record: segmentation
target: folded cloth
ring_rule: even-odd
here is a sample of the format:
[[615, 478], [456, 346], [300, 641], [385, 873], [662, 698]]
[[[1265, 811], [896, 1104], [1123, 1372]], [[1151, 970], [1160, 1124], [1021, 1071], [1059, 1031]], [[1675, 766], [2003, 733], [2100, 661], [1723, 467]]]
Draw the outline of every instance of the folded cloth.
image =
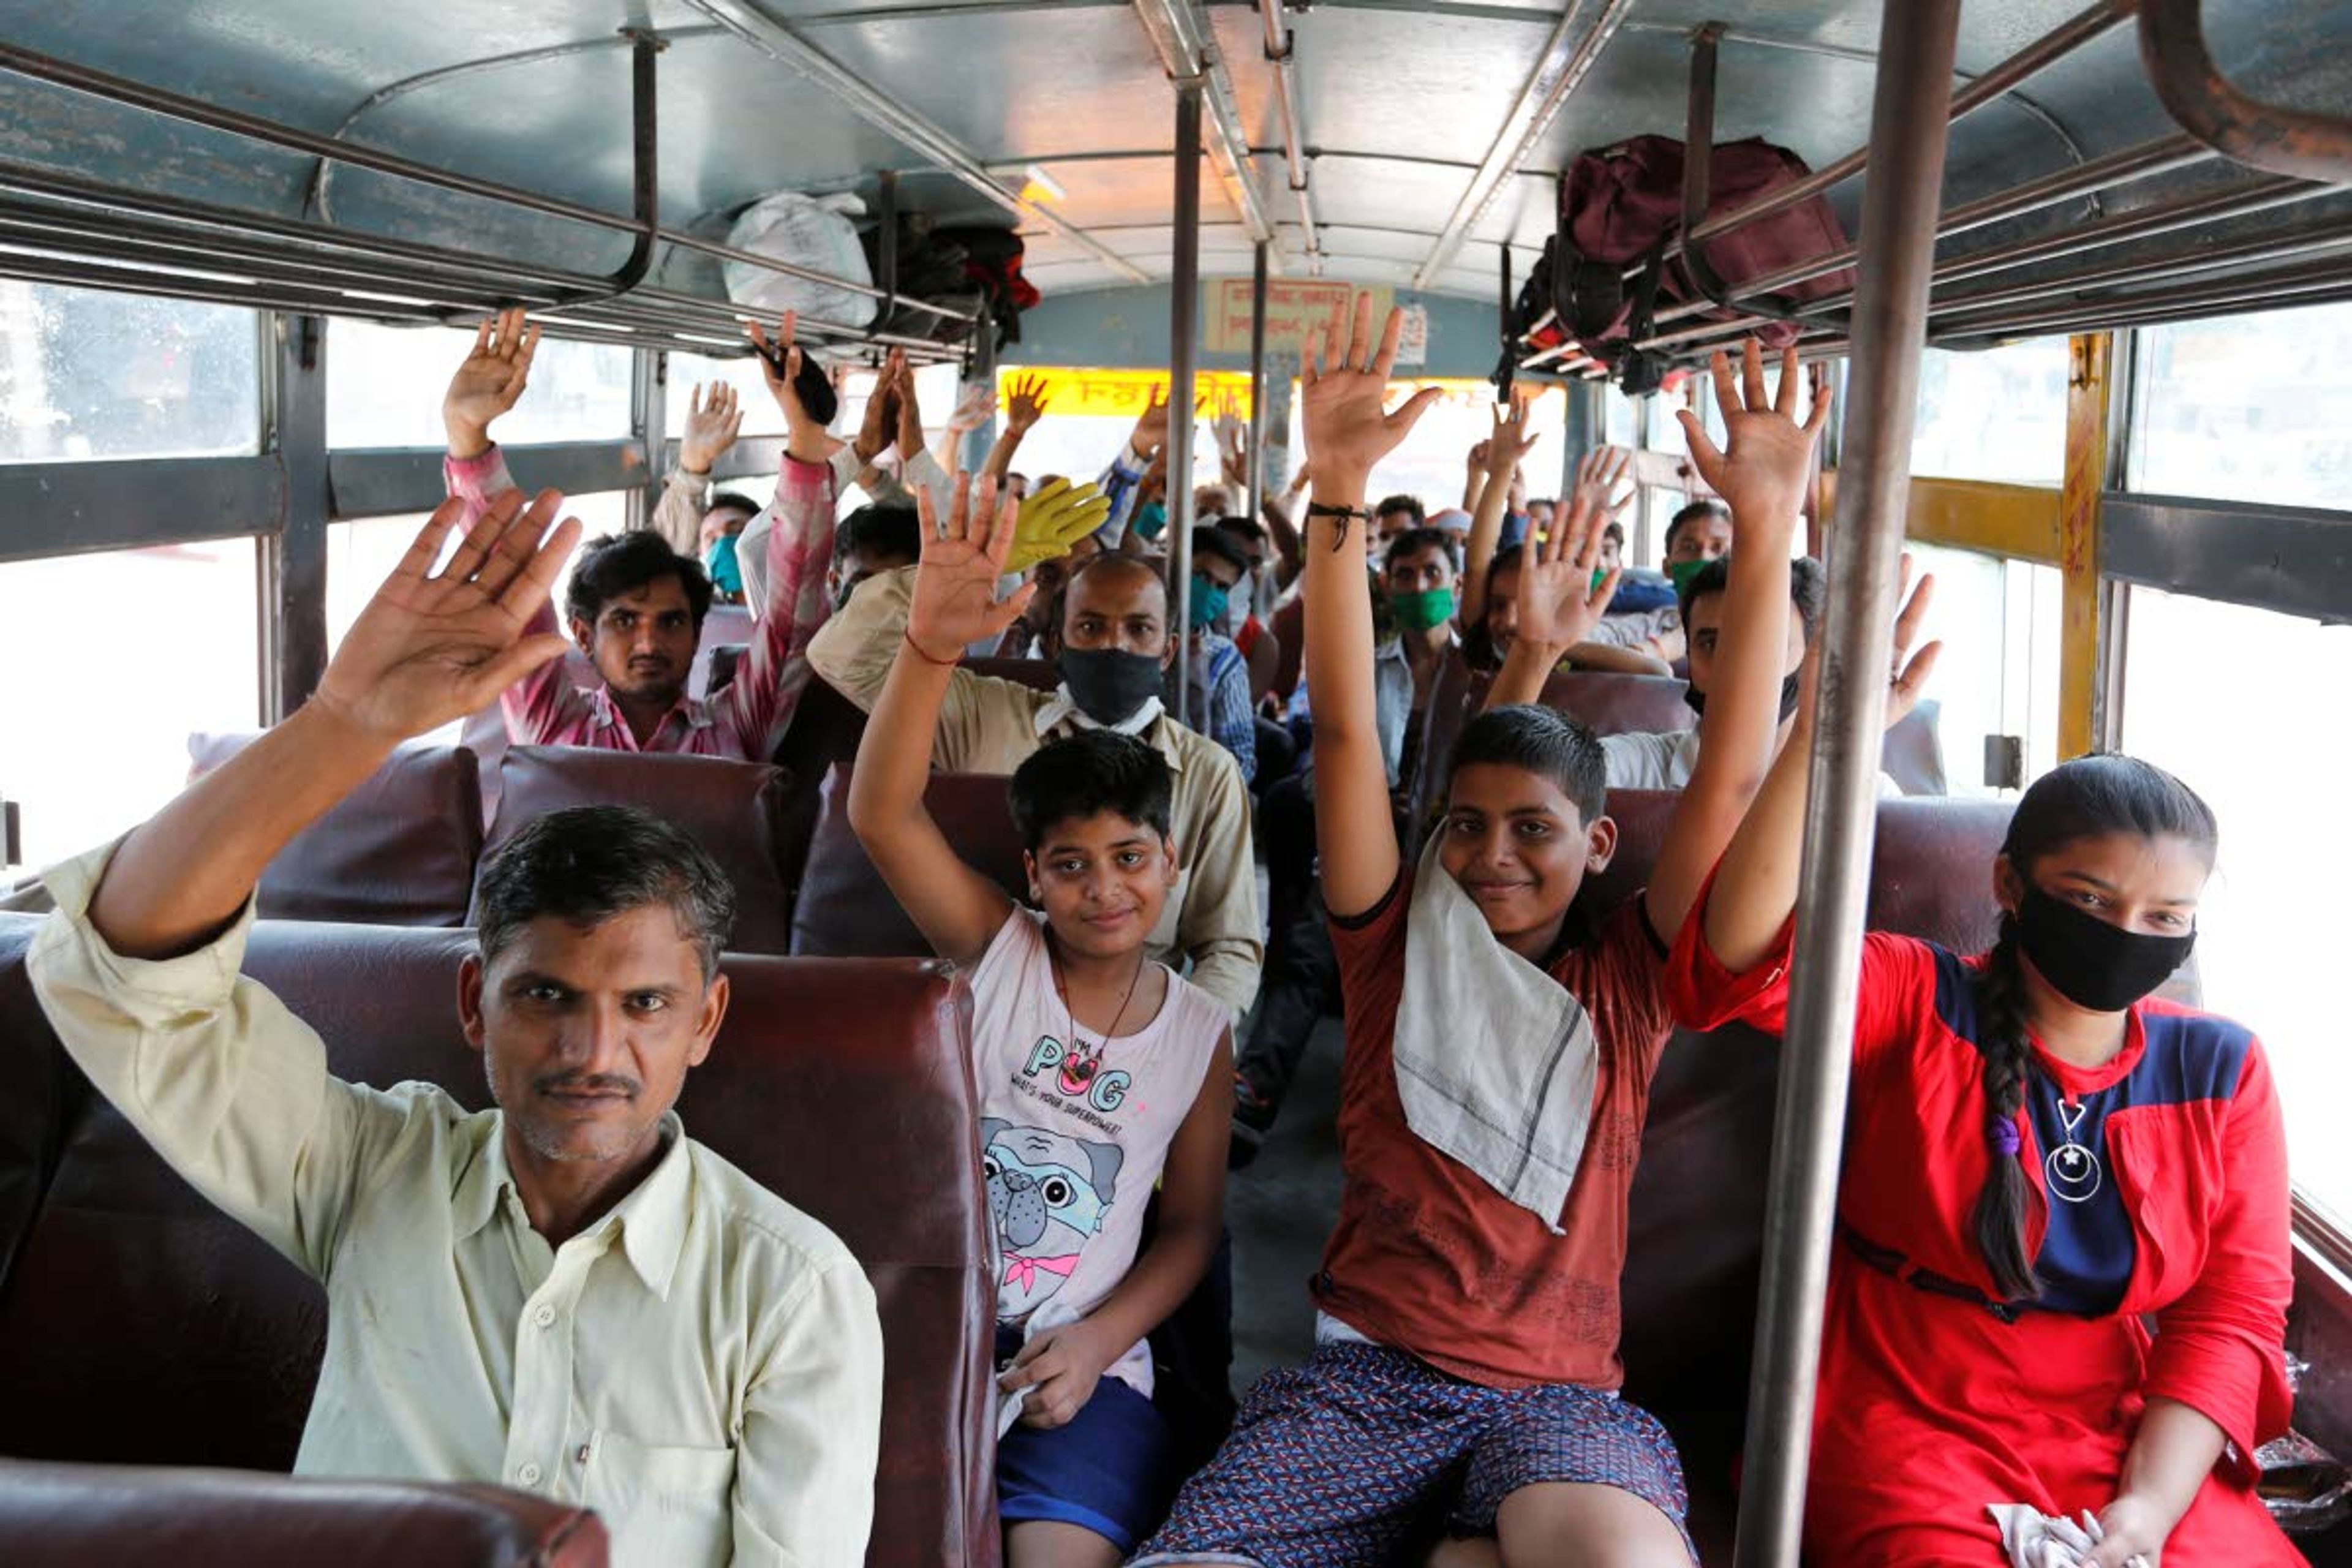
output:
[[1499, 1193], [1541, 1219], [1555, 1233], [1584, 1149], [1594, 1101], [1599, 1044], [1583, 1003], [1543, 970], [1496, 942], [1474, 903], [1439, 861], [1439, 838], [1432, 837], [1415, 874], [1392, 1055], [1399, 1093], [1410, 1129], [1424, 1142], [1465, 1165]]
[[1989, 1510], [2000, 1526], [2012, 1568], [2080, 1568], [2104, 1536], [2096, 1518], [2085, 1510], [2079, 1525], [2062, 1517], [2046, 1516], [2028, 1504], [1989, 1505]]

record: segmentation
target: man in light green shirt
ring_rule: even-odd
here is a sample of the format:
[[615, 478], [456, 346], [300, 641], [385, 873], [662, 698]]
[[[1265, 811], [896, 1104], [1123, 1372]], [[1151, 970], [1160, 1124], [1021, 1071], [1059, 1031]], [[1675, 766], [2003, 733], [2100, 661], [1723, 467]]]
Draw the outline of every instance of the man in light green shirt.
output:
[[687, 1071], [707, 1057], [729, 1003], [717, 960], [734, 917], [725, 876], [683, 832], [632, 807], [601, 806], [551, 814], [528, 827], [485, 868], [477, 954], [460, 967], [457, 1005], [499, 1109], [474, 1114], [429, 1083], [377, 1090], [334, 1079], [320, 1037], [240, 970], [257, 878], [273, 856], [410, 738], [480, 706], [562, 647], [524, 630], [580, 531], [568, 519], [544, 540], [560, 498], [505, 494], [434, 571], [462, 507], [445, 504], [353, 626], [309, 704], [122, 840], [48, 873], [58, 908], [28, 960], [36, 992], [60, 1039], [92, 1081], [191, 1184], [326, 1286], [327, 1354], [295, 1468], [304, 1474], [494, 1482], [595, 1509], [612, 1535], [616, 1564], [856, 1564], [872, 1522], [883, 1352], [874, 1294], [855, 1259], [830, 1232], [688, 1137], [672, 1109]]

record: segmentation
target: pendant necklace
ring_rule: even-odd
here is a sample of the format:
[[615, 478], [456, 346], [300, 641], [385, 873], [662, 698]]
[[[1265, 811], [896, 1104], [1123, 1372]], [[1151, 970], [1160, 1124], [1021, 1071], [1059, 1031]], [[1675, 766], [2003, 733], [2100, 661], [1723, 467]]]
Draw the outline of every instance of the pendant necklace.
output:
[[2089, 1202], [2103, 1185], [2103, 1168], [2097, 1153], [2078, 1140], [2077, 1131], [2090, 1110], [2086, 1103], [2077, 1102], [2070, 1106], [2062, 1095], [2058, 1103], [2058, 1115], [2066, 1140], [2050, 1153], [2045, 1163], [2045, 1175], [2051, 1194], [2070, 1205]]
[[[1062, 965], [1059, 962], [1057, 945], [1049, 934], [1048, 944], [1049, 968], [1068, 1018], [1073, 1056], [1084, 1049]], [[1118, 1034], [1118, 1029], [1139, 981], [1141, 972], [1148, 959], [1139, 951], [1136, 965], [1124, 995], [1108, 1028], [1104, 1031], [1102, 1041], [1094, 1050], [1095, 1060], [1098, 1063], [1101, 1052]]]

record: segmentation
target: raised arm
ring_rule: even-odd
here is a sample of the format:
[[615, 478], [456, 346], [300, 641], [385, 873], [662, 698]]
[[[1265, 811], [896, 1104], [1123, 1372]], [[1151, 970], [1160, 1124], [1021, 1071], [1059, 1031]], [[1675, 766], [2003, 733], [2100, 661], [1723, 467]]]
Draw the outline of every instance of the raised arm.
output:
[[1777, 400], [1768, 396], [1761, 348], [1751, 339], [1743, 347], [1741, 376], [1736, 383], [1727, 355], [1717, 350], [1711, 365], [1727, 439], [1718, 450], [1696, 415], [1679, 410], [1694, 465], [1731, 509], [1735, 542], [1702, 742], [1692, 779], [1678, 801], [1646, 896], [1653, 929], [1672, 941], [1706, 877], [1756, 797], [1772, 761], [1790, 622], [1792, 541], [1811, 471], [1813, 446], [1831, 409], [1826, 383], [1817, 386], [1810, 418], [1798, 422], [1803, 379], [1793, 347], [1782, 356]]
[[1261, 513], [1278, 554], [1277, 585], [1286, 590], [1297, 581], [1304, 568], [1304, 543], [1292, 510], [1302, 500], [1312, 479], [1311, 465], [1302, 465], [1283, 498], [1277, 500], [1269, 490], [1261, 494]]
[[[964, 470], [963, 457], [964, 437], [985, 424], [996, 411], [997, 400], [994, 392], [983, 384], [974, 384], [965, 391], [946, 422], [934, 458], [941, 471], [951, 479]], [[902, 353], [893, 350], [894, 356]]]
[[1439, 394], [1433, 388], [1419, 392], [1391, 414], [1383, 405], [1402, 326], [1402, 312], [1392, 310], [1375, 349], [1370, 294], [1359, 296], [1348, 345], [1326, 369], [1321, 333], [1310, 339], [1303, 363], [1302, 405], [1307, 450], [1314, 476], [1307, 530], [1305, 669], [1315, 725], [1317, 826], [1327, 907], [1339, 919], [1363, 914], [1389, 894], [1397, 880], [1400, 862], [1377, 720], [1370, 604], [1366, 591], [1367, 541], [1374, 521], [1365, 505], [1369, 476], [1375, 464], [1402, 441]]
[[526, 324], [526, 312], [512, 307], [480, 325], [468, 355], [461, 363], [445, 393], [443, 414], [450, 457], [460, 463], [479, 458], [491, 449], [490, 424], [514, 405], [527, 387], [529, 373], [541, 332], [536, 323]]
[[650, 525], [680, 555], [699, 559], [701, 552], [700, 527], [704, 502], [716, 462], [730, 450], [738, 438], [743, 416], [736, 389], [722, 381], [693, 386], [677, 467], [667, 476]]
[[848, 801], [850, 822], [893, 893], [940, 956], [957, 963], [977, 963], [1013, 910], [1012, 901], [1000, 887], [962, 860], [923, 804], [940, 716], [963, 647], [997, 636], [1024, 610], [1035, 587], [1026, 584], [1000, 602], [996, 594], [1017, 521], [1009, 500], [999, 506], [993, 481], [983, 479], [976, 492], [969, 477], [960, 479], [943, 528], [927, 490], [918, 490], [922, 552], [901, 644], [861, 739]]
[[164, 958], [189, 951], [222, 931], [244, 906], [268, 864], [289, 842], [380, 766], [397, 744], [484, 707], [523, 675], [563, 653], [562, 637], [527, 630], [580, 534], [577, 521], [553, 522], [562, 498], [548, 490], [527, 507], [519, 492], [508, 491], [479, 514], [444, 568], [433, 566], [466, 510], [454, 497], [436, 510], [347, 633], [313, 697], [296, 713], [189, 788], [120, 846], [90, 906], [90, 921], [114, 952], [131, 958]]
[[1564, 512], [1543, 541], [1529, 540], [1522, 558], [1517, 589], [1517, 626], [1510, 650], [1489, 689], [1485, 709], [1540, 701], [1545, 684], [1563, 656], [1585, 641], [1612, 599], [1622, 573], [1613, 570], [1594, 583], [1608, 518], [1591, 491], [1581, 489], [1564, 504]]
[[1031, 374], [1015, 381], [1006, 405], [1005, 426], [992, 446], [982, 472], [1002, 487], [1005, 482], [1021, 443], [1042, 417], [1047, 404], [1045, 378]]
[[1465, 498], [1474, 517], [1465, 549], [1461, 616], [1465, 628], [1480, 626], [1486, 611], [1486, 582], [1499, 540], [1508, 492], [1505, 479], [1536, 444], [1527, 404], [1516, 402], [1496, 405], [1493, 411], [1493, 429], [1488, 439], [1473, 447], [1475, 473], [1480, 477], [1475, 499]]

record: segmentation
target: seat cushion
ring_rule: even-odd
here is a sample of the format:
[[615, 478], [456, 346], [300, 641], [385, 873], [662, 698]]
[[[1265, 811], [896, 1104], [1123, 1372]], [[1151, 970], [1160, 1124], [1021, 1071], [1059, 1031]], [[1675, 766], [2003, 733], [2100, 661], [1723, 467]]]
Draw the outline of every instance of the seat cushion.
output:
[[769, 764], [698, 756], [634, 753], [564, 746], [520, 746], [509, 749], [502, 764], [500, 811], [483, 847], [484, 861], [532, 819], [550, 811], [588, 805], [625, 804], [641, 806], [688, 832], [728, 872], [737, 894], [737, 924], [730, 950], [782, 954], [790, 942], [789, 890], [780, 868], [777, 822], [782, 808], [781, 771]]
[[[877, 871], [848, 820], [846, 803], [852, 768], [841, 763], [825, 776], [793, 917], [792, 952], [807, 956], [929, 956], [930, 947]], [[949, 840], [970, 863], [998, 882], [1017, 901], [1028, 889], [1021, 845], [1008, 805], [1009, 779], [1000, 775], [932, 774], [926, 790], [925, 803]]]
[[56, 1045], [32, 991], [23, 957], [42, 921], [37, 915], [0, 913], [0, 1080], [9, 1087], [0, 1097], [0, 1300], [4, 1300], [16, 1257], [32, 1230], [71, 1124], [88, 1091], [88, 1085]]
[[[405, 926], [457, 927], [466, 923], [474, 871], [483, 841], [478, 763], [474, 752], [460, 746], [413, 744], [399, 747], [380, 769], [293, 840], [271, 862], [259, 883], [257, 909], [263, 918], [346, 921]], [[191, 735], [192, 778], [220, 766], [254, 741], [254, 733]]]

